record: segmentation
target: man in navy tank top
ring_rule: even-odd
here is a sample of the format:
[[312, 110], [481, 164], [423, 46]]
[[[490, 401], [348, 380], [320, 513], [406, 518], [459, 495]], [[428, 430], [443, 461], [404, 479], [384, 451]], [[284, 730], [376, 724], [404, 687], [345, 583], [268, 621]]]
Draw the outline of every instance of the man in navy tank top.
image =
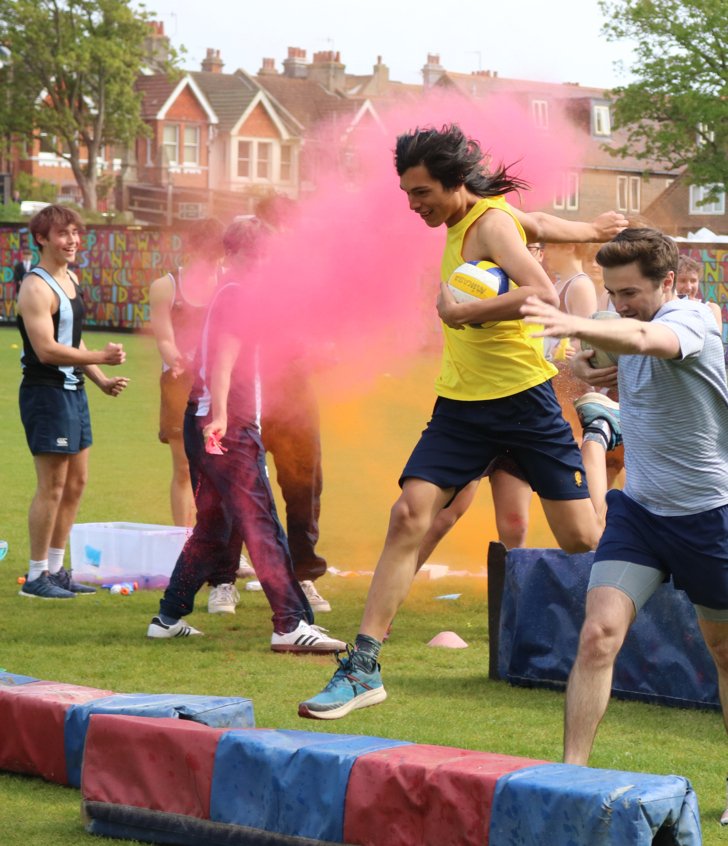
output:
[[68, 265], [74, 262], [80, 245], [81, 219], [75, 211], [59, 205], [48, 205], [35, 215], [28, 226], [41, 255], [39, 263], [24, 279], [17, 301], [18, 325], [23, 343], [20, 412], [28, 444], [34, 460], [37, 485], [29, 510], [30, 562], [26, 580], [20, 592], [23, 597], [61, 600], [94, 593], [94, 589], [75, 583], [63, 565], [65, 549], [87, 478], [88, 454], [92, 441], [90, 421], [84, 380], [87, 376], [107, 395], [115, 397], [127, 386], [126, 376], [107, 377], [97, 365], [120, 365], [126, 360], [122, 344], [108, 343], [103, 350], [88, 350], [81, 337], [84, 307], [79, 284]]

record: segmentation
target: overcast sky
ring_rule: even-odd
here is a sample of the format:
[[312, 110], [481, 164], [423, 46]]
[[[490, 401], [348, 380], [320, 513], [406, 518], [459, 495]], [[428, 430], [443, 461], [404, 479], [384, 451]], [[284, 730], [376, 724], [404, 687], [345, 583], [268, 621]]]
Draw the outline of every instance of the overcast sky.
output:
[[578, 82], [586, 86], [609, 87], [630, 81], [627, 75], [615, 70], [615, 61], [622, 60], [628, 69], [633, 63], [631, 46], [623, 42], [608, 42], [600, 33], [604, 18], [596, 0], [448, 0], [438, 3], [428, 0], [202, 0], [146, 0], [146, 8], [162, 21], [175, 47], [186, 46], [185, 69], [197, 70], [208, 48], [220, 49], [227, 73], [239, 67], [256, 74], [264, 57], [274, 57], [278, 71], [290, 45], [306, 49], [309, 62], [314, 52], [337, 49], [349, 73], [368, 74], [380, 54], [390, 70], [390, 79], [413, 83], [421, 82], [421, 70], [429, 53], [437, 53], [447, 70], [466, 72], [491, 69], [506, 77], [557, 82]]

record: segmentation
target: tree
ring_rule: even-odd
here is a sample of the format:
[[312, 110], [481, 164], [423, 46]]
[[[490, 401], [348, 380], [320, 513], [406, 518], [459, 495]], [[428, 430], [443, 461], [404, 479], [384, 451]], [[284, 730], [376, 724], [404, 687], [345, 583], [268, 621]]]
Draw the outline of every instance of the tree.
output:
[[689, 180], [695, 185], [716, 186], [716, 192], [728, 184], [728, 1], [720, 0], [601, 0], [600, 7], [609, 20], [603, 27], [609, 40], [629, 38], [636, 42], [636, 60], [631, 70], [637, 81], [614, 90], [616, 101], [614, 109], [615, 127], [626, 129], [627, 142], [613, 152], [618, 155], [635, 155], [641, 159], [656, 159], [667, 163], [675, 169], [685, 168]]
[[[40, 133], [58, 145], [58, 154], [68, 161], [81, 192], [85, 209], [96, 209], [99, 172], [98, 160], [105, 146], [129, 144], [147, 130], [140, 116], [140, 99], [134, 89], [134, 83], [143, 66], [145, 58], [144, 43], [149, 34], [149, 15], [131, 8], [128, 0], [0, 0], [0, 42], [10, 50], [11, 62], [3, 70], [8, 75], [0, 101], [0, 125], [5, 133], [27, 138], [33, 133]], [[176, 56], [173, 52], [166, 68], [171, 70]]]

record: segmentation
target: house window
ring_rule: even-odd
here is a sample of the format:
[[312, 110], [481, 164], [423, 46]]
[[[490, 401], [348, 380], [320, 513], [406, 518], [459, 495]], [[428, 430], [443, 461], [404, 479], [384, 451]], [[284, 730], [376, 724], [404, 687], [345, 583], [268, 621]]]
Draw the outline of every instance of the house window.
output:
[[272, 168], [272, 143], [268, 142], [258, 142], [257, 149], [256, 175], [258, 179], [270, 180]]
[[199, 126], [185, 126], [184, 131], [184, 150], [183, 163], [191, 165], [199, 165], [199, 143], [200, 131]]
[[696, 128], [696, 144], [699, 148], [715, 141], [715, 134], [713, 130], [710, 130], [707, 124], [700, 122]]
[[280, 153], [280, 178], [281, 182], [292, 182], [292, 145], [282, 145]]
[[617, 210], [624, 212], [640, 212], [641, 208], [641, 181], [640, 177], [636, 176], [629, 177], [625, 176], [617, 176]]
[[40, 152], [43, 153], [56, 155], [58, 151], [58, 141], [56, 136], [42, 132], [40, 134]]
[[593, 112], [594, 134], [598, 136], [609, 136], [611, 133], [611, 127], [610, 110], [608, 105], [594, 105]]
[[179, 125], [175, 124], [165, 124], [163, 130], [162, 153], [164, 164], [176, 165], [178, 162]]
[[533, 121], [536, 128], [541, 129], [548, 129], [548, 101], [544, 100], [533, 100], [531, 103]]
[[579, 175], [575, 172], [568, 172], [566, 176], [566, 208], [569, 210], [577, 210], [579, 206]]
[[[711, 214], [713, 215], [725, 214], [725, 192], [722, 185], [702, 186], [690, 185], [690, 193], [689, 214]], [[707, 202], [704, 202], [713, 189], [720, 189], [716, 198]]]
[[617, 176], [617, 200], [616, 202], [617, 210], [623, 212], [628, 211], [628, 177], [624, 176]]
[[575, 171], [568, 171], [562, 175], [560, 182], [554, 194], [553, 207], [556, 209], [577, 210], [579, 206], [579, 174]]
[[629, 189], [630, 189], [629, 196], [629, 212], [640, 212], [641, 204], [640, 194], [641, 188], [641, 182], [640, 177], [630, 177], [629, 182], [630, 182]]
[[249, 178], [251, 175], [251, 142], [245, 141], [238, 141], [237, 172], [237, 176], [243, 178]]

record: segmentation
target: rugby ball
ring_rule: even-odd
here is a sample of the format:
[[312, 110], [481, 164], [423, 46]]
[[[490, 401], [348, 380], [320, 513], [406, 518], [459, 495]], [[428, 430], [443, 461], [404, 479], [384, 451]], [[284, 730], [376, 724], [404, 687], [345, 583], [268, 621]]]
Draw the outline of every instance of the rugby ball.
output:
[[497, 265], [489, 261], [470, 261], [462, 264], [455, 269], [448, 280], [448, 286], [457, 302], [472, 302], [494, 297], [507, 292], [510, 287], [510, 281], [506, 273]]
[[[582, 350], [594, 350], [594, 355], [589, 358], [588, 362], [591, 367], [597, 369], [617, 366], [619, 358], [619, 353], [604, 350], [599, 348], [584, 340], [580, 340]], [[594, 313], [590, 319], [600, 320], [620, 319], [620, 315], [615, 312], [606, 310]]]

